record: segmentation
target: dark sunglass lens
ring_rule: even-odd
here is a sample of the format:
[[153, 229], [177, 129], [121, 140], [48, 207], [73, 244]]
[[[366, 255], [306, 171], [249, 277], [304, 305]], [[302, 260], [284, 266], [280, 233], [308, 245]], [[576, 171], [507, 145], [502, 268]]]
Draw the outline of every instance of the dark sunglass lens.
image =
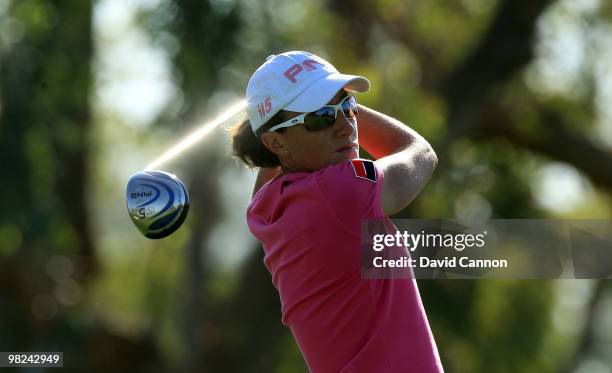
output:
[[324, 129], [331, 126], [335, 121], [335, 114], [332, 108], [325, 107], [321, 109], [309, 114], [305, 118], [305, 124], [306, 128], [310, 131], [314, 131]]

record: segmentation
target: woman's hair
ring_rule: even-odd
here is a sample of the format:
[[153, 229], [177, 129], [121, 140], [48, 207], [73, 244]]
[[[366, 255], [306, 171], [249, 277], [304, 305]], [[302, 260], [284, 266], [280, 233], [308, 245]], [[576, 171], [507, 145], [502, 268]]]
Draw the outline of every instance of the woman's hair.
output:
[[[260, 140], [261, 134], [265, 132], [274, 125], [282, 123], [285, 119], [284, 111], [281, 111], [274, 116], [259, 129], [256, 135], [252, 130], [250, 121], [247, 119], [235, 125], [229, 129], [229, 132], [232, 143], [232, 154], [240, 159], [249, 167], [263, 167], [270, 168], [282, 165], [277, 156], [268, 149]], [[281, 128], [275, 131], [280, 133], [284, 132], [285, 128]]]

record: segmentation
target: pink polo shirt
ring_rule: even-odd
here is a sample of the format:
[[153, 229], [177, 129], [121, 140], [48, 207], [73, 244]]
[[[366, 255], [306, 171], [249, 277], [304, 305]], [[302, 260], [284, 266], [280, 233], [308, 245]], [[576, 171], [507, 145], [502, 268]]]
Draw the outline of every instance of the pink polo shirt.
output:
[[263, 245], [265, 253], [264, 262], [272, 276], [272, 282], [279, 292], [282, 310], [282, 322], [290, 328], [311, 372], [316, 373], [426, 373], [443, 371], [433, 337], [431, 333], [415, 279], [374, 280], [361, 278], [360, 257], [360, 232], [362, 219], [384, 218], [381, 202], [382, 172], [372, 161], [353, 160], [330, 166], [319, 171], [284, 174], [264, 185], [253, 198], [247, 212], [249, 229]]

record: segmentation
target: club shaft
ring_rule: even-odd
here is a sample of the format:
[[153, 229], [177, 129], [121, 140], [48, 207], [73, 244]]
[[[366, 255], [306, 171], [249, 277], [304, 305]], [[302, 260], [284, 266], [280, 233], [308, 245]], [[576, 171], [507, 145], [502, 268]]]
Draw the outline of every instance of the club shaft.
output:
[[242, 111], [246, 108], [246, 101], [240, 101], [221, 114], [212, 121], [204, 124], [195, 131], [187, 136], [182, 140], [160, 156], [160, 157], [145, 167], [145, 171], [152, 170], [157, 168], [164, 163], [172, 159], [198, 142], [217, 127]]

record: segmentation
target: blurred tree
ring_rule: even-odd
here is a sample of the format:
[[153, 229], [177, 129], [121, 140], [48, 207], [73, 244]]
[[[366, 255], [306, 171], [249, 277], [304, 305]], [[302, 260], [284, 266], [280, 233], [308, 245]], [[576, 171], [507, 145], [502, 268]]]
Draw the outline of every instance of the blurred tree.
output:
[[[187, 372], [196, 371], [245, 371], [245, 367], [251, 366], [251, 357], [246, 350], [237, 357], [230, 353], [240, 347], [224, 342], [236, 333], [252, 339], [248, 329], [241, 330], [224, 323], [220, 324], [213, 320], [222, 317], [237, 318], [242, 309], [227, 308], [221, 311], [210, 291], [211, 267], [209, 263], [210, 250], [209, 246], [210, 233], [222, 220], [218, 176], [228, 164], [227, 157], [219, 146], [209, 145], [195, 154], [193, 159], [205, 160], [205, 165], [197, 161], [191, 162], [187, 171], [191, 193], [191, 235], [185, 248], [186, 266], [182, 325], [185, 345], [182, 370]], [[172, 2], [165, 2], [148, 17], [155, 17], [156, 13], [167, 12], [169, 8], [176, 7], [176, 13], [167, 26], [156, 29], [149, 27], [153, 35], [170, 31], [179, 42], [180, 47], [174, 59], [176, 75], [180, 76], [179, 85], [183, 94], [184, 104], [177, 122], [195, 123], [201, 118], [208, 101], [220, 87], [220, 75], [237, 48], [235, 38], [241, 27], [238, 9], [231, 1], [224, 5], [214, 1], [176, 0]]]
[[148, 371], [155, 362], [157, 353], [150, 338], [131, 340], [113, 332], [94, 318], [81, 302], [97, 272], [98, 265], [89, 212], [89, 156], [91, 146], [89, 96], [91, 84], [90, 60], [92, 53], [91, 21], [92, 1], [73, 2], [69, 1], [24, 0], [9, 1], [0, 18], [3, 34], [0, 55], [0, 144], [1, 150], [0, 173], [3, 208], [0, 214], [0, 345], [1, 351], [63, 351], [65, 368], [93, 372], [112, 371]]
[[231, 298], [219, 305], [211, 320], [217, 327], [218, 344], [207, 352], [207, 356], [210, 361], [206, 365], [211, 372], [221, 368], [224, 372], [242, 372], [246, 373], [269, 372], [308, 372], [306, 365], [297, 351], [297, 347], [288, 328], [281, 324], [280, 304], [277, 291], [272, 285], [269, 273], [263, 264], [263, 249], [259, 244], [253, 254], [249, 257], [240, 272], [241, 279]]
[[88, 61], [92, 51], [90, 25], [91, 4], [85, 3], [68, 11], [65, 2], [33, 1], [13, 2], [4, 20], [17, 36], [2, 51], [2, 108], [0, 141], [3, 149], [3, 166], [0, 170], [2, 179], [9, 181], [1, 186], [6, 208], [0, 216], [2, 226], [15, 230], [14, 235], [21, 237], [19, 244], [7, 251], [18, 251], [17, 255], [31, 255], [42, 247], [71, 256], [75, 259], [78, 278], [84, 280], [93, 275], [97, 267], [95, 249], [91, 237], [90, 219], [87, 213], [87, 164], [90, 142], [88, 135], [89, 123], [88, 94], [90, 86], [90, 69]]
[[569, 373], [576, 372], [579, 368], [581, 363], [594, 355], [598, 355], [605, 360], [606, 356], [598, 352], [598, 346], [596, 334], [596, 327], [597, 311], [602, 305], [605, 300], [606, 292], [610, 293], [612, 286], [612, 282], [605, 280], [598, 280], [594, 289], [594, 293], [591, 298], [587, 307], [585, 325], [579, 338], [575, 348], [575, 352], [570, 358], [565, 361], [565, 365], [560, 367], [559, 372], [564, 373]]
[[[234, 166], [222, 147], [209, 142], [191, 155], [187, 172], [192, 203], [190, 220], [192, 233], [185, 248], [186, 267], [182, 324], [185, 347], [182, 371], [243, 372], [275, 371], [287, 353], [285, 341], [289, 341], [290, 352], [297, 349], [289, 331], [280, 322], [278, 296], [262, 263], [262, 250], [259, 246], [249, 258], [240, 274], [239, 284], [228, 299], [218, 299], [211, 290], [212, 277], [216, 275], [210, 266], [210, 235], [215, 226], [224, 221], [219, 196], [219, 177], [225, 168]], [[183, 96], [183, 108], [175, 123], [196, 123], [203, 114], [210, 98], [222, 88], [225, 82], [222, 75], [229, 73], [227, 68], [239, 53], [238, 39], [245, 21], [239, 5], [233, 2], [177, 0], [163, 3], [144, 19], [160, 19], [160, 13], [176, 7], [175, 17], [166, 25], [149, 24], [149, 32], [155, 37], [169, 31], [181, 44], [174, 58], [176, 74]], [[298, 362], [305, 370], [305, 365], [297, 355]]]

